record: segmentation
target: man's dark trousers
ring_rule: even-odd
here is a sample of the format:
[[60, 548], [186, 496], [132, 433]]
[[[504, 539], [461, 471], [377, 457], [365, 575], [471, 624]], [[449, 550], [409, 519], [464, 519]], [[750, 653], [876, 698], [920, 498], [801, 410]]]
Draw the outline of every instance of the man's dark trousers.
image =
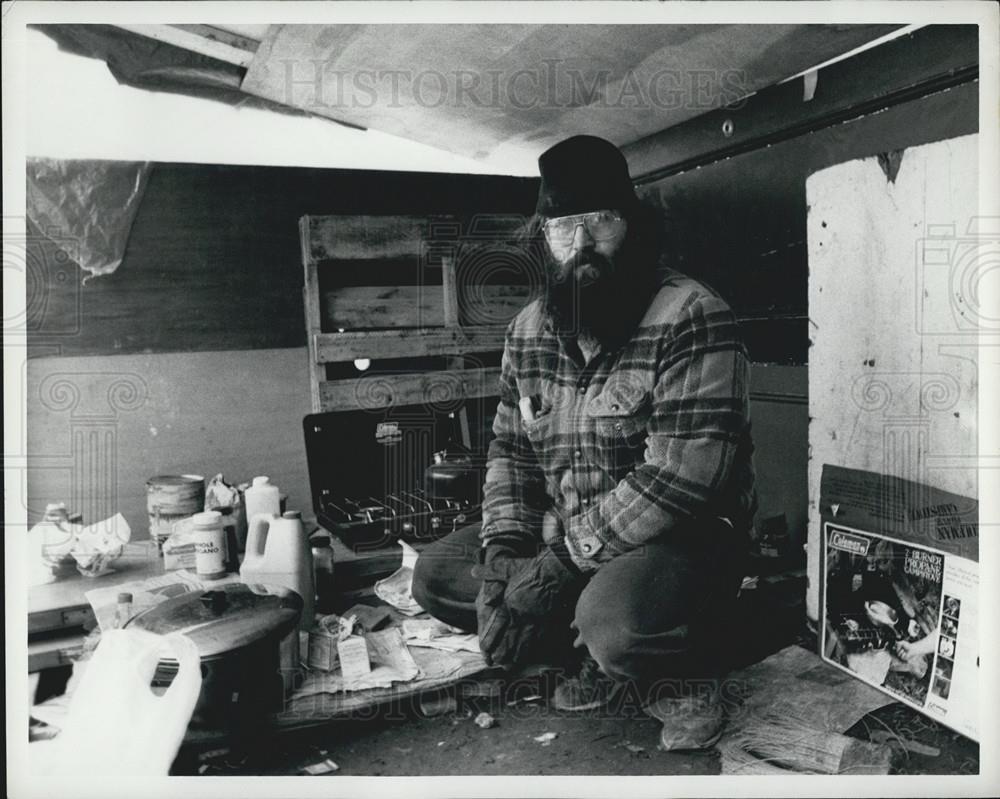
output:
[[[749, 537], [720, 520], [713, 519], [655, 539], [645, 545], [603, 564], [588, 580], [576, 604], [572, 627], [576, 634], [576, 646], [584, 645], [604, 673], [615, 680], [632, 682], [642, 693], [684, 691], [684, 683], [716, 678], [724, 671], [725, 643], [744, 569]], [[480, 524], [465, 527], [427, 546], [418, 557], [412, 588], [416, 600], [435, 618], [465, 630], [477, 630], [476, 601], [481, 582], [472, 576], [471, 569], [478, 561]], [[569, 629], [553, 629], [547, 637], [568, 651], [572, 636]]]

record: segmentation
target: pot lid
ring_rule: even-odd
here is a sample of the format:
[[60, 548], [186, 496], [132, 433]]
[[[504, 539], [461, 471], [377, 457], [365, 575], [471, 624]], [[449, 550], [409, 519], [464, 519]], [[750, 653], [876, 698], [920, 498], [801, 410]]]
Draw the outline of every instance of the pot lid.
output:
[[303, 603], [298, 594], [286, 588], [259, 584], [230, 583], [202, 592], [191, 592], [169, 599], [131, 619], [125, 626], [137, 628], [164, 635], [177, 632], [184, 634], [196, 644], [202, 659], [220, 655], [246, 646], [271, 634], [284, 635], [298, 623]]

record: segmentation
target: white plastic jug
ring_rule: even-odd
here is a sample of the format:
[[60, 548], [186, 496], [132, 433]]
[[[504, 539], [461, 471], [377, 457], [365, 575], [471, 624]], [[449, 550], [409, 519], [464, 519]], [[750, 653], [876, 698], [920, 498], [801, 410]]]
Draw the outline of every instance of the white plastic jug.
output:
[[251, 518], [244, 559], [240, 571], [241, 581], [246, 584], [258, 583], [286, 587], [298, 593], [304, 603], [299, 628], [306, 631], [313, 626], [315, 593], [311, 547], [302, 524], [299, 512], [290, 510], [280, 517], [273, 514], [259, 514]]
[[246, 503], [246, 518], [249, 522], [256, 514], [271, 514], [275, 516], [280, 515], [280, 492], [279, 487], [271, 483], [268, 476], [258, 476], [253, 478], [252, 485], [246, 489], [244, 494]]

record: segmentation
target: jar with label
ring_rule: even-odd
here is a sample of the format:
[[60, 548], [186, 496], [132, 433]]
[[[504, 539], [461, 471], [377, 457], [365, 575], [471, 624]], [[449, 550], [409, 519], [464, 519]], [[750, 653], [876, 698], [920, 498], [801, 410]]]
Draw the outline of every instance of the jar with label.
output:
[[205, 511], [192, 516], [192, 527], [194, 534], [196, 575], [205, 579], [219, 579], [227, 574], [225, 563], [225, 541], [222, 516], [218, 511]]

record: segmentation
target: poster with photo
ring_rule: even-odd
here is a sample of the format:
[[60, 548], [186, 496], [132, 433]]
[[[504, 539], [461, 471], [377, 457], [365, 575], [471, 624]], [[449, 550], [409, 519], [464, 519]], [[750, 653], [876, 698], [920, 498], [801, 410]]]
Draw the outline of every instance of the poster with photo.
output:
[[826, 592], [824, 604], [827, 624], [826, 654], [831, 660], [912, 704], [923, 707], [930, 687], [935, 650], [946, 641], [939, 634], [944, 556], [929, 550], [850, 529], [826, 525]]
[[974, 542], [947, 540], [947, 547], [927, 545], [936, 542], [928, 532], [943, 529], [944, 524], [925, 525], [928, 507], [937, 508], [951, 527], [967, 524], [968, 507], [952, 502], [935, 502], [933, 490], [907, 491], [906, 481], [882, 477], [877, 506], [873, 501], [859, 512], [867, 478], [848, 470], [839, 470], [834, 499], [849, 498], [854, 503], [830, 502], [822, 524], [821, 653], [825, 660], [963, 734], [978, 740], [978, 632], [977, 628], [978, 570], [978, 553], [978, 536]]

